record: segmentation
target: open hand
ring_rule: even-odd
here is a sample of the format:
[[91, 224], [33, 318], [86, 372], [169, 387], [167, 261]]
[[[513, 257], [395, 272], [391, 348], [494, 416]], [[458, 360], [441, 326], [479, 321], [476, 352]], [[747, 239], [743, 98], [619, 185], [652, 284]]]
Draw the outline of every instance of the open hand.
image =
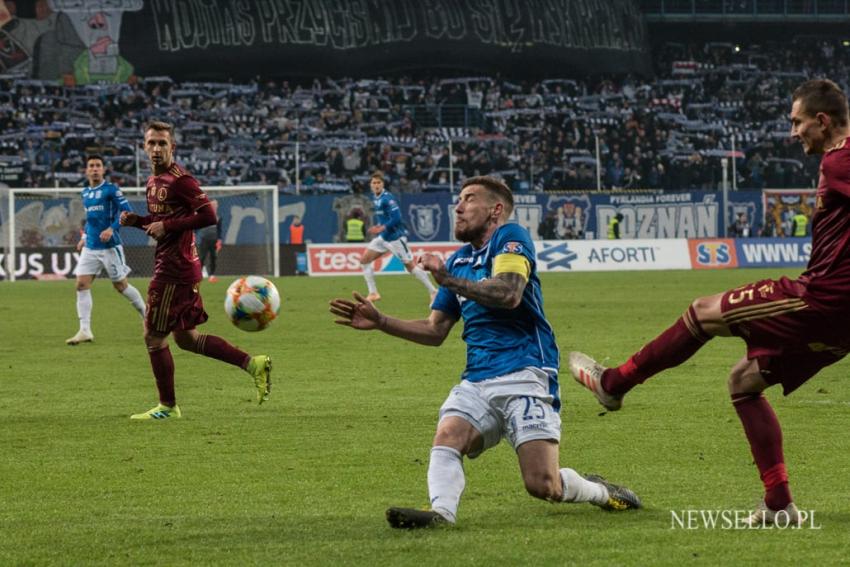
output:
[[357, 292], [353, 292], [353, 296], [356, 301], [352, 301], [338, 298], [331, 301], [329, 311], [339, 318], [334, 321], [337, 324], [349, 326], [356, 329], [363, 330], [371, 330], [379, 327], [383, 316], [375, 307], [373, 303], [365, 298]]
[[384, 225], [375, 225], [370, 227], [367, 231], [369, 234], [373, 235], [378, 234], [384, 231], [385, 228]]

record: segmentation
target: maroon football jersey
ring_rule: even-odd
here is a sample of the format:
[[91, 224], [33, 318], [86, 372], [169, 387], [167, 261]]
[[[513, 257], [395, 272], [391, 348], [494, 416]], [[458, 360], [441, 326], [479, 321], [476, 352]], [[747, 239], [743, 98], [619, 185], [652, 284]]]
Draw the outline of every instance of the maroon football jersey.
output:
[[[192, 216], [201, 207], [209, 204], [208, 197], [201, 189], [196, 179], [184, 169], [176, 164], [172, 164], [168, 171], [156, 176], [150, 176], [147, 181], [147, 206], [153, 222]], [[202, 280], [202, 271], [195, 243], [194, 231], [190, 230], [175, 232], [166, 232], [165, 236], [156, 245], [154, 273], [152, 281], [168, 283], [194, 284]]]
[[812, 217], [812, 252], [806, 271], [799, 278], [808, 287], [803, 297], [812, 305], [830, 311], [850, 311], [850, 142], [846, 139], [840, 146], [827, 152], [823, 157], [821, 163], [815, 210]]

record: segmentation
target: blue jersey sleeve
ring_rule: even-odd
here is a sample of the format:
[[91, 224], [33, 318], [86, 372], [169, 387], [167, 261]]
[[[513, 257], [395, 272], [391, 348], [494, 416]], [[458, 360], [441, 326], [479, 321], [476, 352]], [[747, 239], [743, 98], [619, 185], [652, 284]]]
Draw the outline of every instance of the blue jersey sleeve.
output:
[[508, 253], [522, 255], [534, 266], [536, 257], [534, 244], [528, 231], [520, 225], [513, 223], [508, 223], [499, 228], [493, 238], [491, 255], [494, 258], [499, 255]]
[[400, 208], [396, 199], [389, 195], [383, 202], [385, 217], [388, 219], [384, 226], [387, 232], [392, 232], [402, 221]]
[[120, 220], [121, 212], [124, 211], [132, 212], [133, 210], [129, 202], [123, 194], [123, 192], [117, 186], [113, 186], [110, 198], [116, 207], [116, 214], [110, 226], [113, 230], [113, 232], [117, 232], [120, 228]]

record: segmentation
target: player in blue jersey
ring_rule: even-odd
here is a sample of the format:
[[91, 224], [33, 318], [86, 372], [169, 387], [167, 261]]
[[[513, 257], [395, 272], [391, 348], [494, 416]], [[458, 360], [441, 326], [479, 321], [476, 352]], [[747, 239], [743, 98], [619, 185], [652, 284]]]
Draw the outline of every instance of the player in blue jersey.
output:
[[97, 155], [89, 155], [86, 160], [86, 174], [88, 185], [83, 188], [81, 195], [86, 213], [85, 233], [76, 247], [81, 252], [76, 269], [77, 311], [79, 319], [79, 330], [74, 336], [66, 340], [66, 344], [73, 345], [92, 341], [94, 337], [91, 328], [92, 297], [91, 288], [94, 277], [104, 270], [112, 282], [114, 288], [131, 302], [134, 308], [144, 317], [145, 303], [139, 291], [127, 281], [127, 276], [131, 270], [127, 265], [119, 234], [119, 216], [122, 211], [132, 211], [130, 204], [116, 185], [105, 181], [105, 170], [103, 158]]
[[444, 263], [438, 255], [424, 254], [418, 263], [434, 276], [440, 287], [428, 320], [402, 320], [380, 313], [371, 302], [355, 292], [355, 301], [334, 299], [330, 309], [340, 324], [364, 331], [373, 329], [420, 344], [440, 346], [458, 319], [464, 319], [463, 339], [467, 344], [467, 363], [459, 385], [455, 386], [442, 406], [427, 472], [431, 509], [389, 508], [386, 517], [393, 528], [415, 528], [455, 523], [458, 505], [465, 486], [463, 457], [475, 458], [505, 437], [515, 449], [526, 490], [535, 497], [555, 502], [588, 502], [613, 511], [640, 507], [640, 501], [631, 490], [609, 483], [597, 475], [582, 476], [571, 468], [559, 468], [560, 408], [558, 378], [559, 354], [552, 328], [545, 318], [540, 282], [537, 275], [535, 248], [528, 231], [518, 225], [506, 223], [513, 210], [513, 195], [504, 183], [492, 177], [473, 177], [465, 180], [455, 212], [455, 237], [466, 244]]
[[361, 266], [367, 283], [368, 293], [367, 298], [371, 301], [376, 301], [382, 299], [377, 290], [372, 262], [389, 252], [399, 259], [404, 265], [406, 269], [424, 285], [433, 299], [437, 291], [430, 279], [427, 272], [415, 265], [413, 256], [407, 242], [407, 229], [402, 219], [399, 205], [395, 197], [385, 189], [383, 176], [379, 173], [374, 173], [370, 181], [370, 187], [374, 196], [373, 202], [375, 213], [375, 224], [368, 229], [369, 234], [376, 235], [369, 243], [365, 252], [360, 259]]

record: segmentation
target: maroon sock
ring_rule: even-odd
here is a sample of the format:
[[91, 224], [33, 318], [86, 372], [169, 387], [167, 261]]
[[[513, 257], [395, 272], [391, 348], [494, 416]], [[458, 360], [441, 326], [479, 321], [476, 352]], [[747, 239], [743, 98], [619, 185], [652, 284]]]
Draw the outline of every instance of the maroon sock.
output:
[[195, 352], [199, 354], [220, 360], [244, 369], [250, 360], [250, 355], [232, 345], [223, 339], [219, 337], [211, 335], [199, 334], [195, 348]]
[[149, 355], [159, 395], [160, 404], [171, 407], [175, 407], [176, 399], [174, 387], [174, 363], [168, 345], [153, 351], [149, 351]]
[[774, 511], [785, 509], [792, 502], [782, 447], [782, 434], [779, 422], [770, 404], [759, 392], [758, 394], [737, 394], [732, 396], [732, 402], [741, 421], [765, 489], [765, 504]]
[[607, 369], [604, 373], [601, 381], [603, 389], [612, 395], [621, 396], [650, 377], [666, 369], [680, 365], [696, 353], [712, 336], [704, 331], [697, 318], [694, 308], [690, 306], [688, 310], [669, 328], [642, 348], [619, 367]]

